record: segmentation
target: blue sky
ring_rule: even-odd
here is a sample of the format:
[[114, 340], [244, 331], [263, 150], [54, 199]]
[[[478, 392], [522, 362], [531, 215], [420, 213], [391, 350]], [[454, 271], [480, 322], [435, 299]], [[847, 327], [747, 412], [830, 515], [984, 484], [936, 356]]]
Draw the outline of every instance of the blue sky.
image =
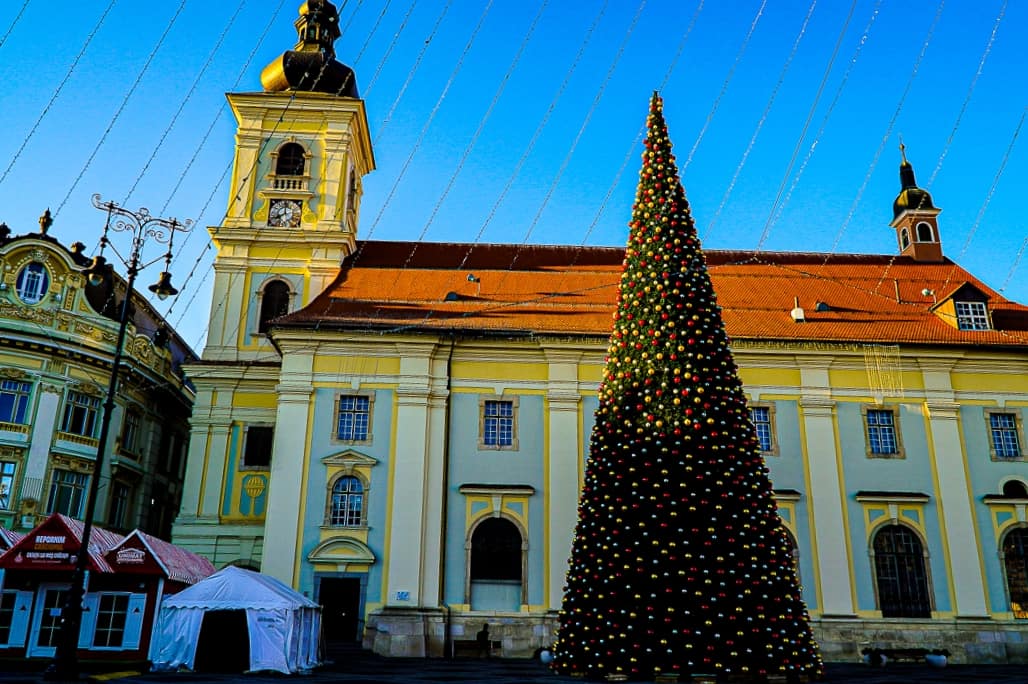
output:
[[[1018, 137], [1028, 103], [1027, 3], [998, 0], [931, 2], [920, 0], [648, 0], [640, 3], [617, 0], [351, 0], [339, 4], [344, 35], [336, 46], [340, 60], [354, 67], [369, 114], [378, 169], [366, 178], [360, 235], [377, 239], [624, 245], [639, 166], [640, 138], [650, 92], [660, 88], [686, 191], [706, 248], [894, 253], [891, 204], [898, 190], [899, 141], [901, 134], [920, 183], [934, 194], [945, 253], [1012, 299], [1028, 303], [1028, 254], [1019, 260], [1028, 232], [1023, 196], [1028, 172], [1028, 130]], [[54, 236], [95, 246], [105, 217], [89, 203], [91, 194], [197, 223], [172, 269], [182, 293], [168, 317], [199, 351], [204, 337], [211, 289], [208, 226], [222, 221], [235, 129], [223, 93], [258, 90], [262, 67], [294, 43], [298, 0], [167, 0], [145, 3], [116, 0], [65, 2], [6, 0], [0, 8], [0, 217], [16, 234], [35, 230], [37, 217], [48, 206], [56, 215]], [[156, 280], [156, 265], [140, 279]]]

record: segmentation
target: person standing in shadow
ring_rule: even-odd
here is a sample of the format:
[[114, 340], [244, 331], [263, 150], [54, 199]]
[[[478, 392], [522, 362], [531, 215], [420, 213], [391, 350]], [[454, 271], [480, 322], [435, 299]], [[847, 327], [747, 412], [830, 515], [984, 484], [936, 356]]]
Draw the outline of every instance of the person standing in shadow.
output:
[[490, 659], [491, 653], [491, 644], [488, 624], [484, 623], [482, 629], [476, 633], [476, 639], [480, 653], [480, 655]]

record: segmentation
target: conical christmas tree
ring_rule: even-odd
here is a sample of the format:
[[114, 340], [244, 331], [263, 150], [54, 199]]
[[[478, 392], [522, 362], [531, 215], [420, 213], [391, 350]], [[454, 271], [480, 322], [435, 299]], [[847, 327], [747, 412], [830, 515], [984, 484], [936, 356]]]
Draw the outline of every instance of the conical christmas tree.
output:
[[648, 130], [604, 377], [599, 398], [553, 662], [557, 672], [599, 679], [651, 680], [658, 674], [715, 673], [759, 681], [771, 675], [799, 679], [819, 678], [823, 668], [801, 596], [788, 541], [777, 510], [732, 354], [667, 134], [661, 98], [655, 93], [650, 104]]

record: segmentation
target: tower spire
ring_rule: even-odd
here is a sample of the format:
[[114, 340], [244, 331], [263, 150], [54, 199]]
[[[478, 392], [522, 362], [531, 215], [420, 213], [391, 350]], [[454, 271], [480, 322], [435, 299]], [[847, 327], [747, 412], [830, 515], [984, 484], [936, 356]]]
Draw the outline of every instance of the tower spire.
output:
[[900, 176], [901, 189], [893, 204], [894, 217], [891, 225], [897, 230], [897, 237], [901, 255], [910, 256], [919, 261], [941, 261], [943, 257], [938, 231], [937, 218], [940, 210], [934, 206], [932, 198], [929, 192], [917, 186], [913, 168], [905, 153], [906, 147], [901, 138], [899, 148], [901, 153]]
[[299, 17], [294, 23], [299, 37], [294, 49], [285, 52], [266, 66], [261, 75], [262, 84], [266, 92], [276, 92], [288, 90], [327, 93], [343, 97], [358, 97], [354, 71], [337, 61], [334, 44], [341, 35], [337, 8], [328, 0], [308, 0], [299, 6]]

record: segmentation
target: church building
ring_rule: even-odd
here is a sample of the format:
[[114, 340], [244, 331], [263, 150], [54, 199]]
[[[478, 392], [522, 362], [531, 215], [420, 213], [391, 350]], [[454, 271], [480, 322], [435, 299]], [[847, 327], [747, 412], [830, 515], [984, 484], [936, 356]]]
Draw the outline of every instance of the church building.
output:
[[[334, 60], [339, 15], [328, 0], [309, 0], [300, 7], [298, 45], [263, 70], [263, 92], [227, 95], [238, 124], [232, 192], [223, 224], [209, 228], [217, 250], [209, 336], [201, 359], [183, 367], [196, 392], [183, 497], [172, 540], [216, 563], [254, 567], [291, 585], [323, 605], [326, 639], [353, 642], [391, 656], [444, 656], [459, 650], [486, 623], [503, 656], [527, 656], [553, 640], [624, 254], [624, 247], [359, 241], [362, 178], [375, 168], [367, 118], [352, 70]], [[880, 255], [708, 250], [707, 261], [783, 520], [790, 534], [804, 595], [825, 660], [853, 660], [867, 646], [948, 648], [957, 662], [1028, 662], [1028, 481], [1023, 424], [1028, 407], [1028, 307], [1008, 300], [945, 256], [938, 208], [904, 156], [891, 215], [884, 200]]]

